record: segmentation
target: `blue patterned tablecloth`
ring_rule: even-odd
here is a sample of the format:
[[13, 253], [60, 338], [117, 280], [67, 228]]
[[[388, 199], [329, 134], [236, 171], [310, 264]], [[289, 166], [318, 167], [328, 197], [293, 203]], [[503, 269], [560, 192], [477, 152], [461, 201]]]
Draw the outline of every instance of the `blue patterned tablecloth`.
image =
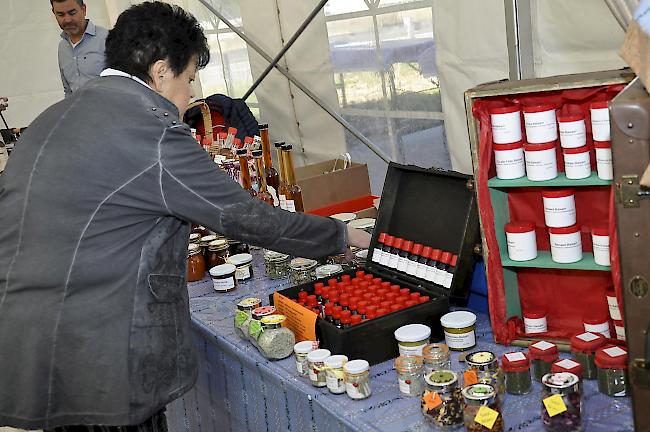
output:
[[[250, 344], [241, 340], [233, 331], [234, 305], [241, 299], [251, 296], [261, 297], [266, 305], [270, 292], [290, 286], [287, 280], [275, 281], [265, 278], [260, 253], [254, 253], [256, 265], [254, 280], [243, 283], [234, 292], [223, 294], [214, 292], [208, 279], [188, 285], [195, 340], [199, 354], [199, 378], [194, 388], [183, 397], [168, 406], [168, 421], [171, 432], [253, 431], [258, 432], [324, 432], [353, 431], [412, 432], [433, 430], [424, 422], [418, 398], [405, 397], [400, 394], [392, 360], [371, 367], [372, 397], [356, 402], [344, 395], [332, 395], [325, 389], [312, 387], [308, 380], [296, 376], [293, 357], [279, 361], [268, 361]], [[629, 398], [611, 398], [598, 392], [596, 381], [585, 381], [583, 394], [585, 430], [591, 432], [634, 431]], [[506, 395], [503, 414], [507, 431], [542, 431], [540, 392], [541, 384], [535, 383], [532, 393], [522, 396]], [[494, 344], [488, 316], [479, 312], [477, 326], [478, 349], [490, 350], [499, 356], [508, 351], [520, 351], [524, 349]], [[458, 362], [458, 354], [453, 354], [452, 368], [457, 371], [463, 370], [463, 364]]]

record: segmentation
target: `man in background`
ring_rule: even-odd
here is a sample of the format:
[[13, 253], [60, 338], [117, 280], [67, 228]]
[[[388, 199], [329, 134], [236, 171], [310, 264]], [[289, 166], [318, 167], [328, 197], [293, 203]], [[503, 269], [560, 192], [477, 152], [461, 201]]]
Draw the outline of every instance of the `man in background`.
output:
[[65, 98], [84, 85], [88, 81], [99, 76], [104, 67], [105, 61], [105, 41], [108, 33], [107, 29], [96, 25], [86, 17], [86, 6], [83, 0], [50, 0], [53, 12], [62, 31], [58, 51], [58, 60], [65, 96]]

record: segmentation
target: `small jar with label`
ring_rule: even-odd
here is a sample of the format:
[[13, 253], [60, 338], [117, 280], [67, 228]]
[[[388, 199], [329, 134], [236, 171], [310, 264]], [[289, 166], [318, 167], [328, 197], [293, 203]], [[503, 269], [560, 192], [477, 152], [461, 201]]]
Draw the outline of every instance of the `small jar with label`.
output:
[[551, 257], [554, 262], [561, 263], [572, 263], [581, 261], [583, 257], [582, 248], [581, 231], [580, 226], [576, 224], [571, 226], [559, 228], [549, 228], [549, 232], [551, 253]]
[[576, 148], [586, 146], [586, 133], [585, 116], [581, 113], [576, 114], [566, 114], [558, 116], [558, 122], [560, 139], [560, 143], [563, 148]]
[[315, 269], [319, 263], [315, 260], [298, 257], [291, 260], [290, 265], [290, 272], [289, 279], [293, 285], [299, 285], [311, 282], [315, 280]]
[[465, 360], [467, 370], [465, 374], [466, 378], [470, 374], [474, 374], [477, 383], [490, 384], [500, 396], [505, 393], [505, 382], [503, 372], [499, 366], [497, 357], [491, 351], [476, 351], [467, 355]]
[[205, 260], [199, 245], [194, 243], [190, 243], [188, 247], [187, 274], [187, 282], [193, 282], [202, 280], [205, 274], [206, 270]]
[[364, 360], [353, 360], [345, 363], [344, 368], [346, 384], [346, 394], [352, 399], [357, 400], [369, 398], [372, 392], [371, 389], [369, 372], [370, 366], [368, 362]]
[[602, 335], [588, 332], [576, 335], [571, 338], [571, 351], [577, 361], [581, 364], [583, 372], [583, 377], [586, 379], [597, 379], [597, 369], [595, 363], [595, 352], [606, 344], [606, 340]]
[[594, 141], [610, 141], [611, 137], [609, 112], [608, 107], [608, 101], [596, 101], [598, 102], [593, 102], [589, 105], [591, 117], [592, 135]]
[[584, 376], [584, 372], [581, 364], [577, 361], [573, 359], [565, 358], [554, 362], [551, 368], [551, 373], [568, 372], [573, 374], [577, 376], [580, 382], [581, 382]]
[[438, 430], [445, 431], [449, 431], [457, 429], [463, 425], [463, 411], [464, 403], [463, 398], [456, 373], [450, 370], [438, 370], [425, 375], [426, 388], [421, 397], [421, 405], [424, 417], [427, 422]]
[[211, 241], [208, 245], [209, 268], [210, 268], [227, 263], [227, 259], [229, 256], [229, 249], [227, 240], [223, 239], [216, 239], [218, 240]]
[[624, 322], [621, 320], [614, 320], [613, 322], [615, 331], [616, 339], [625, 342], [626, 340], [626, 336]]
[[315, 341], [304, 341], [294, 344], [294, 351], [296, 367], [299, 376], [308, 377], [309, 373], [309, 367], [307, 359], [308, 354], [316, 349], [317, 349], [318, 343]]
[[505, 376], [505, 384], [507, 393], [515, 395], [529, 394], [532, 389], [532, 382], [530, 368], [530, 360], [526, 354], [521, 352], [511, 352], [509, 353], [505, 353], [502, 357], [502, 366]]
[[342, 394], [346, 392], [345, 381], [345, 374], [343, 370], [343, 367], [348, 360], [347, 356], [343, 355], [332, 355], [326, 359], [324, 363], [325, 365], [326, 381], [328, 390], [334, 394]]
[[598, 387], [599, 391], [607, 395], [617, 397], [629, 395], [629, 384], [627, 374], [628, 364], [628, 354], [626, 350], [617, 346], [609, 346], [596, 350], [595, 361], [597, 368]]
[[425, 374], [426, 375], [438, 370], [451, 370], [451, 357], [449, 348], [446, 344], [438, 343], [433, 343], [425, 346], [422, 351]]
[[199, 244], [202, 250], [206, 264], [206, 266], [209, 261], [209, 243], [219, 238], [217, 235], [209, 234], [200, 237]]
[[289, 267], [290, 257], [289, 255], [269, 250], [265, 250], [264, 254], [265, 272], [267, 277], [271, 279], [286, 279], [289, 275]]
[[555, 141], [542, 144], [524, 144], [524, 148], [526, 167], [526, 174], [528, 179], [532, 181], [544, 181], [556, 178], [558, 175], [556, 152], [557, 143]]
[[507, 180], [520, 178], [526, 176], [523, 142], [516, 142], [509, 144], [493, 144], [496, 172], [497, 178]]
[[533, 144], [547, 143], [558, 139], [558, 132], [555, 107], [549, 104], [542, 105], [524, 106], [523, 111], [526, 135], [526, 142]]
[[530, 345], [528, 355], [533, 366], [533, 377], [539, 382], [541, 382], [542, 377], [550, 372], [552, 364], [558, 359], [558, 350], [555, 344], [545, 341], [539, 341]]
[[537, 248], [535, 226], [534, 222], [524, 221], [512, 221], [505, 225], [504, 230], [506, 234], [508, 257], [514, 261], [528, 261], [537, 258]]
[[422, 349], [428, 344], [431, 333], [430, 327], [422, 324], [410, 324], [398, 328], [394, 333], [394, 335], [397, 341], [400, 355], [413, 355], [422, 356]]
[[545, 224], [549, 227], [568, 227], [576, 224], [575, 190], [570, 188], [565, 189], [549, 189], [542, 192], [544, 211]]
[[590, 310], [583, 315], [583, 326], [585, 331], [589, 332], [602, 334], [605, 338], [611, 338], [609, 319], [609, 315], [608, 311]]
[[613, 286], [610, 286], [606, 292], [606, 296], [610, 317], [612, 320], [619, 321], [623, 320], [619, 306], [616, 294]]
[[607, 224], [604, 223], [592, 226], [591, 233], [593, 249], [594, 260], [597, 265], [605, 266], [607, 267], [611, 266], [609, 240], [609, 232]]
[[307, 353], [308, 368], [309, 366], [308, 374], [311, 384], [316, 387], [323, 387], [327, 386], [325, 364], [325, 360], [331, 356], [331, 351], [324, 349], [317, 349]]
[[482, 432], [486, 431], [499, 432], [504, 432], [504, 422], [499, 399], [495, 390], [490, 384], [474, 384], [463, 388], [462, 393], [465, 402], [464, 411], [464, 424], [467, 432]]
[[248, 337], [250, 342], [256, 347], [258, 347], [258, 339], [262, 332], [263, 328], [261, 320], [265, 316], [271, 315], [275, 314], [276, 308], [273, 306], [262, 306], [255, 309], [251, 312], [251, 319], [248, 326]]
[[582, 408], [581, 391], [578, 377], [572, 373], [564, 372], [545, 374], [542, 379], [541, 406], [541, 416], [545, 431], [554, 432], [579, 432], [584, 430], [584, 424], [582, 418]]
[[563, 150], [564, 158], [565, 174], [568, 179], [583, 179], [591, 176], [591, 169], [590, 152], [589, 147], [585, 145], [585, 146], [574, 148], [566, 148]]
[[420, 397], [424, 390], [424, 367], [422, 357], [418, 355], [402, 355], [395, 359], [394, 367], [397, 373], [399, 390], [402, 395], [411, 397], [415, 396]]
[[339, 274], [343, 272], [343, 267], [339, 264], [326, 264], [321, 266], [320, 266], [315, 269], [315, 275], [316, 279], [328, 278], [335, 275]]
[[291, 330], [282, 325], [287, 318], [283, 315], [268, 315], [261, 318], [262, 327], [262, 331], [257, 340], [258, 349], [266, 358], [271, 360], [284, 359], [292, 354], [295, 343], [295, 335]]
[[252, 317], [252, 311], [261, 306], [261, 300], [258, 298], [250, 297], [242, 300], [238, 303], [234, 318], [234, 325], [235, 333], [243, 339], [248, 339], [248, 332], [250, 321]]
[[534, 334], [543, 333], [547, 332], [547, 322], [546, 311], [541, 309], [527, 309], [523, 314], [524, 328], [526, 334]]
[[613, 169], [612, 156], [611, 141], [594, 141], [594, 145], [595, 151], [598, 177], [603, 180], [613, 180]]
[[474, 348], [476, 344], [475, 326], [476, 322], [476, 315], [468, 311], [453, 311], [441, 316], [440, 321], [444, 331], [445, 341], [450, 350], [462, 351]]
[[247, 254], [251, 253], [250, 252], [250, 248], [248, 244], [235, 240], [229, 239], [227, 241], [229, 245], [229, 251], [230, 255]]
[[253, 255], [246, 253], [239, 254], [233, 255], [228, 258], [228, 263], [232, 264], [236, 266], [236, 271], [235, 276], [238, 282], [244, 282], [253, 279], [252, 256]]
[[237, 282], [235, 277], [236, 267], [231, 264], [224, 264], [210, 268], [209, 272], [212, 279], [214, 290], [217, 292], [224, 293], [232, 291], [237, 288]]
[[521, 122], [521, 112], [519, 106], [515, 105], [509, 105], [501, 107], [494, 107], [489, 109], [493, 142], [497, 144], [507, 144], [521, 141], [522, 137]]

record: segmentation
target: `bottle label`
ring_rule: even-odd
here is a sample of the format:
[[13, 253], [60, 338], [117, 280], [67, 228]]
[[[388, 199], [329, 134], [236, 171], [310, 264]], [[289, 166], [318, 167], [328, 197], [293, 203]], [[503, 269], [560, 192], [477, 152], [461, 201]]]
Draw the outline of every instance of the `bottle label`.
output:
[[373, 252], [371, 260], [374, 262], [376, 262], [380, 263], [381, 261], [381, 256], [383, 251], [378, 247], [377, 247], [373, 249]]
[[449, 348], [457, 349], [461, 349], [470, 348], [476, 345], [475, 333], [473, 330], [466, 333], [459, 334], [451, 333], [444, 331], [446, 341]]
[[406, 272], [407, 274], [415, 276], [417, 272], [418, 268], [418, 263], [414, 261], [410, 260], [408, 260], [408, 262]]
[[286, 195], [282, 194], [280, 194], [279, 197], [279, 202], [280, 208], [286, 210]]
[[397, 269], [397, 270], [402, 272], [406, 272], [408, 265], [408, 258], [399, 256], [401, 257], [398, 258]]
[[296, 212], [295, 203], [295, 201], [294, 200], [286, 199], [285, 197], [285, 204], [286, 208], [285, 209], [290, 212]]
[[425, 278], [427, 281], [434, 282], [434, 280], [437, 274], [436, 268], [432, 266], [426, 265], [426, 271]]
[[442, 286], [445, 276], [445, 271], [441, 269], [435, 268], [434, 273], [434, 277], [433, 282], [438, 285]]
[[380, 264], [385, 265], [383, 266], [388, 266], [390, 259], [391, 255], [390, 252], [382, 251], [382, 254], [380, 258]]
[[396, 254], [390, 254], [390, 259], [387, 265], [392, 268], [397, 268], [399, 260], [399, 256]]
[[225, 291], [233, 289], [235, 286], [235, 278], [233, 277], [227, 277], [229, 278], [221, 279], [213, 278], [213, 284], [214, 290], [218, 292], [221, 291]]
[[416, 277], [423, 279], [426, 279], [427, 268], [426, 264], [422, 263], [418, 263], [417, 266]]
[[[328, 389], [333, 392], [337, 393], [341, 393], [345, 392], [345, 382], [343, 376], [334, 376], [338, 374], [327, 373], [326, 377], [326, 381]], [[331, 372], [337, 372], [336, 370]], [[341, 373], [342, 375], [342, 370]]]
[[245, 280], [251, 277], [250, 269], [250, 265], [245, 266], [240, 268], [237, 268], [235, 272], [235, 276], [237, 280]]
[[407, 379], [407, 380], [402, 379], [398, 377], [399, 388], [400, 392], [406, 395], [411, 395], [411, 381]]
[[445, 288], [450, 289], [451, 287], [452, 282], [453, 278], [453, 273], [446, 271], [444, 276], [443, 285]]

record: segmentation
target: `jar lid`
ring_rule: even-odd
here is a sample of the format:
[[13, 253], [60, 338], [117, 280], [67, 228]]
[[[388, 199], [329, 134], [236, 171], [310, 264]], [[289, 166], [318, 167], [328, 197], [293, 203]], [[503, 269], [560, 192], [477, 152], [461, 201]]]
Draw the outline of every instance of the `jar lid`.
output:
[[325, 366], [329, 367], [330, 368], [342, 368], [344, 364], [348, 361], [348, 357], [344, 355], [333, 355], [329, 357], [324, 361]]
[[292, 259], [290, 263], [290, 266], [292, 270], [306, 270], [314, 268], [318, 263], [314, 260], [305, 258], [298, 257], [293, 259]]
[[468, 311], [453, 311], [455, 312], [450, 312], [444, 315], [439, 319], [443, 327], [450, 328], [464, 328], [472, 326], [476, 323], [476, 315]]
[[416, 355], [401, 355], [395, 359], [394, 368], [399, 372], [408, 372], [421, 370], [423, 367], [423, 360], [422, 356]]
[[592, 225], [592, 227], [591, 231], [592, 235], [601, 236], [609, 236], [609, 231], [607, 223], [598, 223], [600, 224], [596, 224]]
[[589, 153], [590, 149], [587, 145], [584, 146], [572, 148], [563, 148], [563, 153], [566, 154], [574, 154]]
[[260, 306], [262, 307], [255, 308], [252, 312], [252, 314], [258, 317], [261, 317], [273, 314], [275, 313], [276, 309], [274, 306]]
[[611, 147], [611, 141], [594, 141], [594, 146], [595, 148], [606, 149], [610, 149]]
[[543, 190], [542, 193], [542, 197], [545, 198], [562, 198], [571, 196], [575, 194], [575, 189], [571, 188], [563, 188], [561, 189], [551, 189]]
[[361, 218], [350, 221], [349, 226], [353, 228], [360, 229], [365, 229], [374, 227], [376, 222], [376, 219], [372, 218]]
[[402, 245], [404, 241], [402, 238], [395, 237], [394, 241], [393, 242], [393, 247], [397, 249], [401, 249]]
[[462, 391], [463, 396], [468, 400], [483, 401], [493, 398], [496, 394], [494, 387], [488, 384], [474, 384], [464, 388]]
[[511, 221], [505, 225], [504, 229], [506, 233], [525, 233], [530, 232], [535, 230], [535, 223], [528, 221]]
[[589, 354], [593, 353], [599, 348], [605, 345], [606, 341], [603, 335], [589, 332], [586, 332], [581, 334], [576, 335], [571, 338], [571, 351], [575, 352], [579, 352]]
[[523, 314], [523, 318], [526, 319], [538, 319], [545, 318], [546, 316], [546, 311], [543, 309], [527, 309]]
[[431, 330], [428, 326], [421, 324], [410, 324], [401, 327], [394, 331], [394, 335], [398, 342], [419, 342], [425, 340], [429, 338], [431, 334]]
[[573, 114], [566, 114], [558, 115], [558, 121], [561, 122], [573, 122], [582, 120], [586, 119], [583, 113], [575, 113]]
[[286, 315], [274, 314], [273, 315], [269, 315], [262, 317], [261, 322], [264, 325], [277, 325], [282, 324], [286, 319]]
[[325, 349], [318, 349], [311, 351], [307, 356], [307, 360], [311, 362], [324, 362], [327, 358], [331, 356], [331, 352], [329, 350]]
[[449, 357], [449, 347], [445, 344], [437, 343], [433, 343], [427, 345], [423, 348], [422, 353], [423, 358], [434, 361], [439, 360], [447, 360]]
[[576, 385], [580, 379], [575, 374], [568, 372], [558, 372], [554, 373], [545, 374], [542, 378], [542, 383], [548, 387], [552, 388], [563, 389]]
[[608, 108], [608, 101], [597, 101], [589, 103], [589, 107], [591, 109], [597, 109]]
[[554, 373], [563, 372], [567, 372], [571, 373], [575, 375], [579, 378], [583, 378], [583, 370], [582, 365], [578, 362], [574, 360], [570, 359], [562, 359], [564, 360], [559, 360], [553, 363], [551, 367], [551, 372]]
[[189, 236], [189, 241], [193, 243], [197, 241], [200, 241], [200, 237], [201, 237], [199, 233], [191, 233]]
[[421, 256], [428, 259], [432, 257], [431, 256], [432, 248], [429, 246], [424, 246], [422, 250]]
[[227, 260], [230, 263], [235, 265], [236, 266], [244, 265], [252, 262], [252, 255], [247, 253], [240, 253], [242, 254], [238, 254], [230, 256]]
[[489, 109], [489, 114], [504, 114], [516, 112], [520, 111], [520, 109], [518, 105], [505, 105], [507, 106], [498, 107], [494, 107]]
[[370, 366], [366, 360], [353, 360], [346, 363], [343, 367], [345, 372], [351, 374], [357, 374], [362, 373], [369, 370]]
[[284, 261], [285, 260], [289, 258], [289, 255], [269, 250], [268, 250], [264, 252], [264, 257], [267, 261], [272, 262]]
[[454, 372], [450, 370], [438, 370], [430, 373], [425, 376], [425, 380], [427, 384], [437, 387], [441, 387], [448, 386], [457, 382], [458, 380], [458, 375]]
[[349, 213], [345, 212], [347, 213], [339, 213], [328, 216], [331, 218], [339, 220], [346, 223], [356, 219], [356, 214], [354, 213]]
[[401, 249], [407, 253], [411, 251], [413, 244], [413, 242], [409, 240], [405, 240], [402, 245]]
[[379, 234], [378, 238], [378, 242], [380, 243], [384, 243], [386, 239], [387, 235], [385, 232], [383, 232]]
[[523, 108], [523, 112], [528, 113], [532, 113], [543, 112], [551, 110], [555, 110], [554, 106], [550, 104], [541, 104], [539, 105], [524, 105]]
[[200, 243], [207, 244], [212, 241], [217, 240], [218, 237], [215, 235], [208, 235], [200, 238]]
[[611, 345], [606, 347], [601, 348], [596, 351], [595, 360], [596, 366], [603, 369], [627, 369], [628, 354], [626, 350], [618, 346]]
[[493, 352], [487, 351], [477, 351], [468, 354], [465, 360], [468, 367], [473, 368], [478, 368], [482, 369], [492, 365], [497, 361], [497, 359]]
[[366, 260], [367, 258], [368, 253], [368, 249], [363, 249], [361, 250], [360, 250], [355, 253], [355, 257], [359, 259]]
[[583, 314], [583, 323], [589, 325], [608, 324], [609, 320], [609, 312], [607, 311], [589, 310]]
[[261, 304], [261, 299], [252, 297], [248, 297], [240, 301], [237, 305], [238, 306], [246, 308], [252, 307]]
[[556, 345], [552, 343], [543, 340], [534, 343], [529, 346], [529, 355], [531, 359], [538, 359], [548, 361], [553, 361], [557, 359], [558, 355], [558, 349]]
[[411, 253], [415, 255], [421, 255], [423, 245], [419, 243], [415, 243], [413, 246]]
[[432, 249], [431, 253], [430, 254], [430, 259], [434, 260], [435, 261], [439, 261], [441, 257], [442, 253], [443, 252], [439, 249]]
[[318, 344], [319, 343], [315, 341], [311, 341], [307, 340], [308, 341], [303, 341], [299, 342], [294, 345], [294, 352], [298, 354], [307, 354], [311, 352], [316, 349], [317, 349]]
[[211, 276], [216, 277], [224, 276], [235, 273], [236, 269], [235, 265], [229, 264], [221, 264], [210, 269], [209, 272]]
[[200, 245], [199, 245], [195, 243], [190, 243], [188, 246], [188, 252], [191, 254], [199, 253], [201, 250]]
[[570, 234], [578, 232], [580, 232], [580, 226], [576, 224], [571, 226], [565, 227], [549, 227], [549, 233], [552, 234]]
[[523, 141], [519, 141], [517, 142], [505, 144], [498, 144], [494, 143], [493, 146], [493, 150], [496, 151], [503, 151], [514, 150], [523, 148], [524, 143]]
[[525, 353], [521, 352], [511, 352], [505, 353], [502, 357], [502, 367], [505, 372], [521, 372], [526, 371], [530, 369], [530, 359]]
[[208, 249], [211, 250], [222, 250], [228, 248], [228, 241], [224, 239], [218, 239], [212, 241], [208, 243]]
[[319, 278], [323, 277], [327, 277], [343, 271], [343, 269], [341, 265], [337, 264], [326, 264], [316, 268], [316, 273]]
[[524, 150], [527, 152], [540, 151], [544, 151], [554, 149], [557, 147], [557, 141], [553, 141], [551, 142], [536, 144], [530, 144], [528, 143], [524, 144]]
[[444, 264], [450, 264], [451, 262], [452, 254], [449, 252], [443, 252], [440, 257], [439, 261], [443, 263]]

